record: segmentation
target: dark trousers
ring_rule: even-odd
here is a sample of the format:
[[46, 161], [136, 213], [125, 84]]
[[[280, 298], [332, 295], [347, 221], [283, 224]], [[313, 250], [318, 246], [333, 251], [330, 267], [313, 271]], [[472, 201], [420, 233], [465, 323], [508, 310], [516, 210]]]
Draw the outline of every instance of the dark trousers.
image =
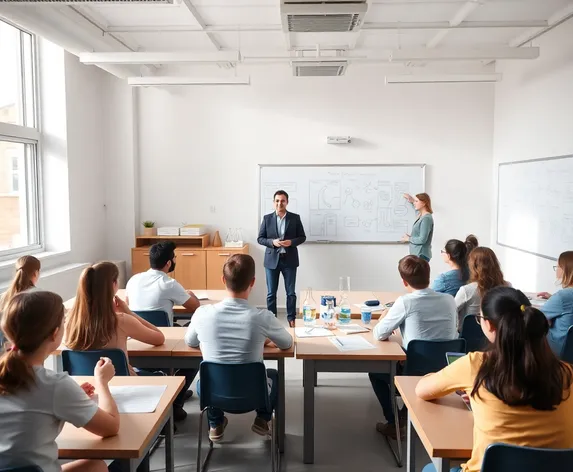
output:
[[277, 293], [279, 282], [279, 277], [282, 272], [287, 298], [286, 302], [287, 312], [287, 320], [296, 320], [296, 293], [295, 289], [297, 269], [296, 267], [286, 267], [283, 258], [281, 257], [276, 269], [265, 268], [266, 273], [267, 291], [267, 309], [277, 315]]
[[[278, 371], [275, 369], [266, 369], [267, 377], [273, 382], [269, 393], [271, 408], [270, 412], [266, 409], [256, 409], [257, 416], [263, 419], [267, 422], [271, 420], [273, 412], [276, 408], [278, 400]], [[220, 409], [209, 407], [207, 411], [208, 420], [210, 428], [215, 428], [224, 423], [224, 412]], [[200, 397], [200, 380], [197, 381], [197, 392]]]
[[[384, 416], [389, 424], [395, 424], [395, 417], [392, 405], [392, 399], [390, 395], [390, 374], [382, 373], [369, 373], [369, 378], [376, 396], [383, 410]], [[396, 374], [398, 375], [402, 374], [404, 368], [402, 363], [397, 364]]]
[[[177, 396], [174, 401], [174, 406], [181, 407], [181, 409], [184, 405], [184, 398], [185, 394], [188, 390], [198, 372], [196, 369], [181, 369], [176, 371], [174, 375], [185, 376], [185, 382], [183, 388]], [[142, 370], [138, 368], [137, 373], [140, 376], [145, 376], [166, 375], [166, 373], [160, 370], [156, 371]]]

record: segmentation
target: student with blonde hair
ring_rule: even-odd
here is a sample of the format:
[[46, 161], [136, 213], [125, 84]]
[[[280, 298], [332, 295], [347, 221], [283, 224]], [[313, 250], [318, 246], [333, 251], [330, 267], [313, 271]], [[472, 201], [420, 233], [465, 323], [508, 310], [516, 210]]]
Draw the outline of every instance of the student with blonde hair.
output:
[[566, 338], [569, 327], [573, 326], [573, 251], [566, 251], [559, 256], [557, 264], [554, 268], [556, 272], [556, 277], [563, 288], [551, 296], [548, 292], [543, 292], [537, 295], [549, 300], [540, 308], [550, 322], [550, 328], [548, 334], [548, 338], [549, 344], [556, 355], [560, 357]]
[[16, 262], [15, 268], [16, 272], [8, 289], [2, 296], [0, 300], [0, 312], [3, 311], [8, 302], [17, 294], [24, 291], [34, 289], [39, 279], [40, 275], [41, 263], [35, 256], [27, 255], [19, 258]]
[[[100, 360], [94, 370], [94, 386], [86, 383], [80, 386], [65, 373], [56, 373], [44, 368], [44, 362], [61, 343], [64, 331], [64, 309], [62, 299], [52, 292], [35, 291], [17, 294], [7, 303], [1, 325], [8, 341], [8, 347], [0, 356], [0, 469], [26, 465], [36, 465], [44, 472], [107, 472], [106, 462], [94, 460], [79, 460], [60, 465], [56, 440], [66, 421], [101, 437], [113, 436], [118, 433], [120, 421], [118, 409], [107, 385], [115, 373], [113, 365], [107, 357]], [[98, 396], [98, 403], [94, 402], [90, 397], [95, 392]]]

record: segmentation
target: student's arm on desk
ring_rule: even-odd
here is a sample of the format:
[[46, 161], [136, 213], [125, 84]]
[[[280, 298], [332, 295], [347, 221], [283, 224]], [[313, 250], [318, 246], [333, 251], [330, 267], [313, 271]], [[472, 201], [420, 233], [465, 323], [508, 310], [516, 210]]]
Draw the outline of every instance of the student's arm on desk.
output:
[[190, 347], [197, 348], [200, 346], [200, 342], [198, 338], [198, 334], [196, 328], [197, 325], [202, 315], [203, 309], [198, 309], [192, 318], [184, 337], [185, 343]]
[[457, 360], [437, 373], [428, 374], [419, 381], [416, 387], [416, 393], [422, 400], [431, 400], [445, 396], [455, 391], [462, 390], [469, 393], [473, 387], [473, 382], [471, 362], [470, 356], [474, 354], [469, 354]]
[[182, 304], [192, 315], [201, 305], [199, 300], [193, 292], [189, 290], [189, 291], [185, 292], [189, 295], [189, 297], [186, 302]]
[[[267, 338], [275, 344], [279, 349], [284, 350], [290, 349], [293, 343], [293, 338], [289, 332], [284, 328], [272, 312], [265, 310], [266, 312], [263, 316], [265, 317], [266, 323], [266, 334]], [[265, 342], [265, 346], [269, 343]]]
[[393, 331], [399, 327], [403, 323], [406, 316], [405, 307], [402, 297], [399, 297], [383, 318], [382, 317], [376, 326], [375, 326], [373, 334], [374, 338], [380, 341], [387, 340], [392, 335]]
[[176, 280], [171, 279], [164, 289], [168, 290], [168, 299], [171, 300], [174, 305], [181, 305], [185, 307], [192, 315], [200, 306], [200, 302], [193, 292], [190, 290], [185, 290], [183, 286]]
[[153, 346], [159, 346], [165, 344], [165, 336], [158, 328], [132, 312], [124, 313], [120, 322], [121, 327], [128, 337], [130, 337], [134, 339]]

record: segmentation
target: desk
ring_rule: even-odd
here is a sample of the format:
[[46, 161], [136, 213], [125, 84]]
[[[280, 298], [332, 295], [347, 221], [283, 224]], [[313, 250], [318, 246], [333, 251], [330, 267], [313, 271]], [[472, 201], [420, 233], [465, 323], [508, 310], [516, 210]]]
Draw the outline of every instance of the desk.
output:
[[[386, 303], [393, 302], [399, 297], [405, 294], [405, 292], [383, 292], [361, 291], [350, 291], [348, 294], [348, 298], [351, 308], [351, 314], [352, 318], [360, 319], [360, 308], [354, 305], [361, 304], [367, 300], [379, 299], [381, 305]], [[328, 291], [322, 290], [313, 290], [313, 297], [317, 305], [317, 309], [320, 307], [321, 296], [328, 295], [332, 295], [336, 297], [337, 305], [340, 303], [340, 290], [334, 290]], [[306, 290], [302, 290], [299, 295], [300, 313], [302, 313], [302, 309], [306, 294]], [[372, 312], [373, 319], [378, 319], [382, 312]]]
[[[166, 424], [165, 450], [166, 472], [174, 472], [173, 428], [172, 407], [174, 399], [185, 383], [182, 377], [115, 377], [111, 380], [110, 385], [167, 385], [167, 389], [163, 395], [155, 412], [143, 414], [121, 414], [119, 434], [113, 437], [103, 439], [85, 430], [66, 423], [57, 440], [60, 459], [109, 459], [125, 461], [129, 471], [135, 472], [138, 466], [146, 457], [150, 448]], [[93, 377], [72, 377], [79, 384], [86, 382], [93, 383]]]
[[[358, 351], [342, 352], [325, 337], [303, 338], [296, 338], [296, 359], [303, 359], [304, 418], [303, 441], [303, 463], [314, 463], [314, 393], [316, 374], [320, 372], [360, 372], [389, 373], [392, 380], [395, 374], [397, 362], [405, 360], [406, 356], [401, 346], [399, 337], [391, 336], [389, 340], [380, 342], [374, 339], [372, 333], [354, 334], [349, 336], [362, 336], [370, 342], [375, 345], [376, 349]], [[302, 320], [296, 320], [296, 326], [304, 326]], [[394, 395], [393, 382], [391, 382], [390, 390], [393, 399]], [[370, 329], [374, 327], [376, 323], [369, 325]], [[333, 333], [343, 335], [336, 331]]]
[[422, 400], [415, 394], [415, 387], [421, 377], [397, 376], [395, 380], [396, 386], [408, 410], [407, 455], [407, 472], [415, 472], [415, 450], [416, 438], [419, 437], [436, 468], [437, 472], [450, 472], [450, 459], [470, 459], [473, 445], [473, 413], [468, 410], [460, 396], [454, 393], [442, 398], [431, 401]]

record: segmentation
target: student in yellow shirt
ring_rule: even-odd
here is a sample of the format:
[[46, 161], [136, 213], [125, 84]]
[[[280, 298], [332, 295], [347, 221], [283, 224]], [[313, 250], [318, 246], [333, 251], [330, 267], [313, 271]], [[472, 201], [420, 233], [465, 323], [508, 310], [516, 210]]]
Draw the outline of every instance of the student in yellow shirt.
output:
[[[465, 390], [469, 395], [474, 417], [474, 441], [472, 455], [468, 462], [453, 470], [467, 472], [479, 472], [486, 448], [493, 443], [503, 443], [525, 446], [556, 449], [573, 448], [573, 397], [570, 392], [573, 379], [572, 367], [560, 361], [550, 349], [547, 339], [549, 325], [543, 313], [531, 306], [526, 296], [521, 292], [512, 288], [500, 286], [489, 290], [482, 299], [481, 314], [477, 316], [483, 331], [492, 344], [487, 352], [473, 352], [459, 359], [439, 372], [424, 377], [417, 385], [416, 392], [421, 399], [430, 400], [447, 395], [458, 390]], [[422, 472], [434, 472], [434, 466], [429, 463]]]

